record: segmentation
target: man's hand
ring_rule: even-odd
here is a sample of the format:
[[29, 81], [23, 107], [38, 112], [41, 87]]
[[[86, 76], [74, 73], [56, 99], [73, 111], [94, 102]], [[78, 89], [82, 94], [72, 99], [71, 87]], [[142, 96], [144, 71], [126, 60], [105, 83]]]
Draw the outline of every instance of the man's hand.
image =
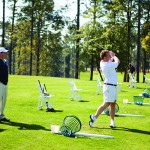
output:
[[115, 55], [115, 53], [111, 51], [109, 51], [109, 53], [112, 59]]

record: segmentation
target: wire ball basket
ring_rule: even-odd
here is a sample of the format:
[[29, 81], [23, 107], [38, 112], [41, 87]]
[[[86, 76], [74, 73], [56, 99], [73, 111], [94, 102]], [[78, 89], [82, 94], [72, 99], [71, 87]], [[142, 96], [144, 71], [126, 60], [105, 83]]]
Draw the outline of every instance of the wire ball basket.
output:
[[60, 128], [61, 133], [65, 136], [71, 136], [69, 137], [74, 136], [75, 133], [80, 131], [81, 130], [81, 126], [82, 126], [80, 119], [76, 116], [74, 115], [69, 115], [65, 117], [62, 124]]

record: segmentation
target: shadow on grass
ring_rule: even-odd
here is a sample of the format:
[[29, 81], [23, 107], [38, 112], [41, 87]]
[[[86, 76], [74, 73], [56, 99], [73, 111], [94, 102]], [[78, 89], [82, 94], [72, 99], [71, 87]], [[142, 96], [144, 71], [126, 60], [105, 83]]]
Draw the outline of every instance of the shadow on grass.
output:
[[127, 91], [123, 90], [119, 93], [124, 92], [129, 92]]
[[21, 130], [42, 130], [49, 131], [51, 130], [47, 129], [44, 127], [40, 125], [34, 124], [29, 124], [17, 122], [13, 122], [12, 121], [8, 122], [1, 122], [1, 124], [4, 124], [12, 126], [19, 127], [18, 129]]
[[137, 129], [133, 129], [122, 127], [108, 128], [104, 128], [94, 127], [92, 128], [103, 129], [107, 129], [116, 130], [120, 130], [124, 131], [137, 133], [150, 135], [150, 131], [146, 131]]
[[[90, 102], [86, 100], [77, 100], [79, 101], [75, 101], [77, 102]], [[72, 100], [70, 101], [74, 101], [75, 100]]]
[[90, 102], [86, 100], [85, 100], [81, 100], [78, 102]]
[[2, 132], [6, 130], [7, 129], [0, 129], [0, 132]]
[[54, 110], [54, 112], [63, 112], [63, 110]]
[[[63, 110], [50, 109], [47, 110], [46, 108], [46, 112], [63, 112]], [[43, 109], [40, 109], [40, 111], [43, 111]]]
[[63, 112], [63, 110], [58, 110], [52, 109], [54, 110], [46, 110], [46, 112]]
[[121, 130], [125, 131], [138, 133], [150, 135], [150, 131], [146, 131], [137, 129], [133, 129], [122, 127], [115, 127], [117, 128], [113, 128], [113, 130]]

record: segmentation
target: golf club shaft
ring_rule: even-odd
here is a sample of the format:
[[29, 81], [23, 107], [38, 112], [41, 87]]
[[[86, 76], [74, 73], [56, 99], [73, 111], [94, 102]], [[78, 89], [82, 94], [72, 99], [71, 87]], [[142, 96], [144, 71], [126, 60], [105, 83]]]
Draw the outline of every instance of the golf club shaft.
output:
[[40, 87], [42, 92], [44, 93], [44, 88], [43, 90], [40, 82], [38, 79], [39, 85]]

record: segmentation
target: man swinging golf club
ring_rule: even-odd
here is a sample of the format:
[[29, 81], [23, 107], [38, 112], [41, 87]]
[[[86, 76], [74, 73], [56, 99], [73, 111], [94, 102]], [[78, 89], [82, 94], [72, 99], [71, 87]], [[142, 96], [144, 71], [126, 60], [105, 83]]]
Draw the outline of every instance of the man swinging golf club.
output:
[[118, 97], [117, 90], [117, 78], [116, 67], [117, 69], [118, 65], [120, 62], [119, 60], [112, 51], [104, 50], [102, 50], [100, 54], [100, 58], [102, 59], [100, 62], [100, 67], [104, 75], [104, 79], [103, 92], [104, 100], [103, 104], [99, 106], [95, 114], [96, 115], [90, 115], [90, 117], [89, 126], [92, 127], [94, 122], [95, 122], [99, 115], [109, 106], [110, 106], [110, 119], [111, 117], [110, 127], [113, 128], [115, 127], [114, 117], [115, 115], [115, 104]]

